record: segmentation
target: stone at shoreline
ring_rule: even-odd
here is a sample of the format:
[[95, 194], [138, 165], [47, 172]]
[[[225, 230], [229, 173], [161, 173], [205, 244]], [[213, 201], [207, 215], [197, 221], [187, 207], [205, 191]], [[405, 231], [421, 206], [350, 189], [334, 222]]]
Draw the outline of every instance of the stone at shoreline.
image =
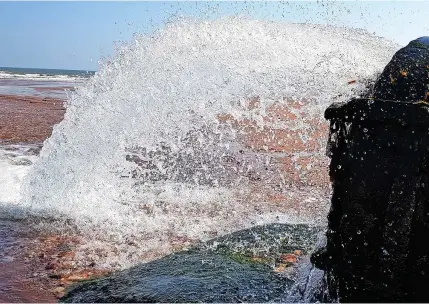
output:
[[[282, 301], [288, 298], [291, 289], [307, 288], [305, 283], [303, 288], [302, 283], [297, 281], [297, 263], [283, 264], [284, 271], [273, 271], [284, 261], [278, 259], [283, 255], [295, 255], [298, 260], [308, 258], [299, 254], [307, 254], [314, 248], [320, 228], [306, 225], [271, 224], [240, 231], [202, 243], [188, 250], [173, 254], [152, 262], [141, 264], [101, 279], [79, 283], [69, 290], [61, 302], [265, 302]], [[296, 301], [301, 296], [300, 289], [291, 297]]]

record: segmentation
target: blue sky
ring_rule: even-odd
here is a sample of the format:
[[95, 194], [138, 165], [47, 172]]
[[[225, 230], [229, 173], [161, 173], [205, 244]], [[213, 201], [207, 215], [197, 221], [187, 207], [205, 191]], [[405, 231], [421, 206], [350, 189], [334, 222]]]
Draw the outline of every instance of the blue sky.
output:
[[205, 19], [228, 15], [246, 15], [254, 18], [292, 22], [326, 23], [344, 26], [363, 28], [404, 45], [410, 40], [425, 35], [429, 36], [429, 2], [425, 1], [414, 2], [410, 1], [353, 1], [341, 2], [337, 1], [259, 2], [33, 2], [0, 2], [0, 66], [97, 70], [99, 59], [114, 54], [114, 45], [132, 39], [133, 33], [150, 32], [160, 27], [168, 20], [177, 16], [187, 16]]

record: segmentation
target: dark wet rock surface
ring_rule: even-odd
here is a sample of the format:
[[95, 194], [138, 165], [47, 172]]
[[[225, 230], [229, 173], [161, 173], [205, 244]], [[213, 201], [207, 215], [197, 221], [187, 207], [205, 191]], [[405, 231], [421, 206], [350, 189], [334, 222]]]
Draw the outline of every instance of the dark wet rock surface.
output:
[[[316, 270], [309, 264], [307, 255], [315, 246], [321, 228], [304, 225], [270, 224], [237, 232], [202, 243], [188, 250], [173, 254], [152, 262], [138, 265], [129, 269], [98, 280], [80, 283], [71, 288], [66, 296], [60, 300], [64, 302], [273, 302], [282, 302], [289, 299], [304, 302], [312, 297], [308, 295], [308, 290], [317, 285], [312, 283], [319, 273], [319, 280], [323, 280], [323, 272]], [[299, 267], [304, 273], [304, 277], [300, 276]], [[296, 256], [296, 262], [291, 258]]]
[[405, 47], [396, 52], [392, 59], [383, 71], [375, 85], [373, 98], [378, 99], [402, 101], [429, 101], [429, 37], [422, 37], [412, 41]]
[[345, 104], [332, 106], [326, 111], [325, 116], [331, 120], [331, 129], [329, 151], [331, 156], [330, 175], [333, 181], [333, 193], [331, 210], [328, 217], [329, 223], [327, 250], [318, 256], [313, 256], [314, 262], [321, 268], [326, 269], [332, 280], [331, 294], [337, 293], [341, 302], [428, 302], [427, 287], [429, 283], [429, 251], [425, 245], [429, 229], [428, 205], [429, 185], [429, 139], [427, 134], [429, 126], [429, 116], [428, 107], [424, 104], [404, 101], [398, 102], [382, 100], [356, 99]]
[[330, 212], [328, 216], [327, 247], [312, 254], [312, 261], [327, 272], [327, 280], [331, 297], [337, 297], [342, 302], [428, 302], [427, 287], [429, 283], [429, 251], [425, 245], [429, 229], [428, 199], [429, 195], [429, 140], [428, 136], [429, 122], [429, 37], [422, 37], [411, 42], [395, 54], [376, 82], [372, 98], [353, 99], [346, 103], [332, 105], [325, 111], [325, 118], [330, 120], [330, 134], [328, 144], [328, 154], [331, 158], [330, 172], [333, 188]]

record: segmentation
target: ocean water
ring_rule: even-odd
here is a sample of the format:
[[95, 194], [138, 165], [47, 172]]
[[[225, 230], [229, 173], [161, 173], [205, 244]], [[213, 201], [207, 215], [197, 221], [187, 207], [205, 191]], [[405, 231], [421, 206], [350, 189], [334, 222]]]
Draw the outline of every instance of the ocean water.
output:
[[[81, 261], [97, 260], [97, 265], [122, 268], [137, 262], [171, 252], [177, 244], [208, 238], [256, 225], [274, 222], [287, 223], [305, 222], [323, 226], [329, 204], [330, 186], [299, 185], [275, 161], [279, 159], [307, 159], [306, 166], [293, 168], [299, 172], [311, 169], [324, 155], [326, 142], [324, 138], [313, 138], [316, 125], [324, 123], [323, 112], [330, 103], [344, 101], [363, 92], [366, 82], [374, 79], [400, 46], [361, 30], [318, 25], [260, 21], [243, 18], [223, 18], [211, 21], [194, 21], [184, 20], [172, 23], [150, 35], [141, 35], [122, 47], [114, 60], [104, 64], [98, 72], [69, 96], [65, 119], [54, 128], [52, 136], [45, 142], [39, 156], [30, 157], [31, 164], [13, 164], [4, 147], [0, 159], [3, 170], [0, 176], [9, 186], [0, 190], [0, 207], [10, 216], [28, 216], [43, 222], [48, 229], [75, 229], [88, 240], [77, 250]], [[265, 144], [253, 147], [241, 139], [250, 133], [270, 139], [279, 146], [288, 135], [295, 134], [299, 139], [291, 144], [304, 147], [296, 151], [287, 147], [275, 151]], [[300, 103], [300, 110], [294, 112], [296, 118], [272, 121], [265, 119], [273, 106], [287, 106], [290, 99]], [[240, 123], [233, 123], [219, 119], [223, 114]], [[28, 158], [23, 151], [18, 158]], [[275, 134], [282, 129], [284, 137]], [[317, 142], [311, 148], [305, 144]]]
[[77, 70], [51, 69], [28, 68], [10, 67], [0, 67], [0, 79], [9, 79], [13, 78], [20, 79], [46, 80], [67, 80], [86, 79], [94, 75], [96, 73], [93, 71]]
[[57, 98], [65, 100], [67, 97], [66, 91], [74, 90], [76, 86], [82, 84], [96, 73], [93, 71], [72, 70], [50, 69], [16, 68], [6, 67], [0, 67], [0, 94], [15, 95], [36, 96]]
[[0, 79], [0, 95], [31, 96], [46, 97], [57, 98], [63, 100], [67, 100], [67, 92], [75, 89], [78, 85], [82, 84], [86, 80], [82, 79], [64, 80], [52, 79], [46, 80], [48, 79], [39, 80], [41, 79], [24, 79], [16, 77], [12, 78], [8, 78]]

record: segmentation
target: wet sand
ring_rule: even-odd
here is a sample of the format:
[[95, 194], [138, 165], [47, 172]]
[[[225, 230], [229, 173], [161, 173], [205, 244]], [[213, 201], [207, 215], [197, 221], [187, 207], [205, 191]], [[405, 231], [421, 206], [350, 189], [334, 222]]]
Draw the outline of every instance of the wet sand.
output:
[[0, 95], [28, 96], [45, 97], [49, 97], [63, 100], [67, 97], [67, 92], [74, 91], [77, 84], [82, 83], [82, 81], [62, 81], [44, 80], [22, 79], [10, 79], [0, 78]]
[[13, 221], [0, 219], [0, 303], [20, 303], [24, 302], [39, 303], [48, 303], [57, 302], [58, 298], [64, 295], [65, 288], [76, 282], [105, 275], [106, 271], [90, 268], [77, 267], [74, 263], [74, 248], [79, 242], [79, 238], [71, 235], [62, 235], [48, 234], [35, 230], [33, 224], [23, 221]]
[[0, 95], [0, 142], [9, 143], [40, 143], [50, 136], [53, 126], [62, 120], [65, 112], [63, 100], [54, 98], [37, 96], [28, 96], [4, 95]]
[[22, 223], [4, 220], [0, 220], [0, 302], [56, 302], [56, 298], [50, 290], [53, 286], [47, 278], [41, 279], [32, 278], [33, 271], [38, 270], [34, 268], [42, 266], [33, 263], [26, 255], [28, 247], [31, 243], [31, 233]]
[[42, 92], [57, 91], [61, 91], [68, 90], [72, 91], [76, 90], [72, 87], [66, 86], [50, 87], [44, 86], [46, 87], [30, 87], [33, 89], [37, 91], [38, 92]]

